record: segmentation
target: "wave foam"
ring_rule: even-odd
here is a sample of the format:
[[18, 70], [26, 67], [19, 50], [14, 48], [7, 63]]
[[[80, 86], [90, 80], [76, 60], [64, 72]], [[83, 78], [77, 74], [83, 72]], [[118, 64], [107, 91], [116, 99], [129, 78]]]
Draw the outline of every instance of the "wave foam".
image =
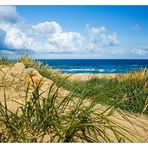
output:
[[102, 69], [88, 68], [75, 68], [71, 69], [59, 69], [63, 72], [66, 72], [71, 73], [69, 72], [74, 73], [78, 73], [76, 72], [81, 73], [87, 73], [85, 72], [90, 73], [88, 72], [93, 73], [112, 73], [116, 71], [116, 69], [106, 70], [108, 69]]

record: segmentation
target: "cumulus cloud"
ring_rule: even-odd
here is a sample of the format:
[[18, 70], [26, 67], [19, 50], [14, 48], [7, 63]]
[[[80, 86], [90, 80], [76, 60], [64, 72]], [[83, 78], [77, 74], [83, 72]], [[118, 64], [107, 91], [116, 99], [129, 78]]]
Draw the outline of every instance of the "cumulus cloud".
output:
[[16, 23], [20, 18], [20, 17], [16, 10], [16, 7], [12, 6], [0, 6], [0, 23], [2, 21], [12, 23]]
[[87, 31], [89, 38], [85, 37], [81, 34], [78, 32], [65, 32], [60, 24], [55, 21], [51, 21], [41, 22], [38, 23], [33, 25], [26, 23], [20, 19], [20, 17], [16, 10], [16, 6], [0, 6], [0, 48], [1, 52], [6, 52], [12, 55], [14, 55], [11, 53], [21, 54], [24, 52], [36, 54], [62, 54], [85, 53], [90, 53], [93, 49], [95, 53], [97, 51], [104, 52], [99, 50], [102, 48], [102, 50], [107, 47], [111, 47], [119, 44], [116, 33], [109, 34], [106, 28], [103, 26], [97, 28], [95, 27], [91, 27], [87, 24]]
[[59, 53], [63, 52], [68, 53], [72, 51], [70, 50], [76, 50], [74, 51], [80, 50], [83, 38], [81, 34], [77, 32], [64, 32], [62, 28], [57, 22], [53, 21], [49, 22], [50, 21], [43, 22], [33, 25], [28, 24], [21, 21], [20, 21], [16, 25], [16, 21], [19, 15], [18, 15], [16, 11], [16, 7], [12, 6], [8, 7], [8, 8], [6, 12], [5, 10], [7, 6], [3, 6], [5, 7], [1, 7], [0, 11], [2, 12], [0, 15], [1, 20], [0, 23], [0, 48], [1, 52], [5, 47], [5, 50], [14, 51], [17, 53], [19, 53], [22, 51], [30, 50], [30, 52], [43, 53], [54, 53], [52, 52]]
[[88, 24], [85, 26], [87, 27], [87, 31], [91, 34], [95, 35], [99, 34], [106, 33], [107, 30], [106, 29], [104, 26], [98, 27], [100, 28], [90, 27], [90, 25]]
[[87, 30], [90, 36], [90, 38], [91, 42], [90, 42], [88, 47], [92, 49], [95, 48], [93, 49], [100, 47], [109, 47], [114, 46], [119, 44], [119, 42], [117, 38], [117, 34], [115, 32], [112, 34], [108, 34], [107, 29], [103, 26], [97, 28], [93, 27], [89, 27], [87, 24]]
[[45, 22], [37, 24], [31, 27], [40, 34], [50, 36], [51, 34], [60, 33], [62, 32], [62, 28], [61, 27], [57, 22], [53, 21], [49, 22]]
[[[26, 24], [27, 31], [25, 28], [25, 30], [19, 26], [13, 24], [9, 25], [4, 23], [0, 25], [1, 31], [3, 28], [3, 32], [1, 33], [3, 36], [1, 43], [3, 42], [7, 48], [12, 49], [16, 49], [20, 50], [25, 49], [31, 50], [38, 53], [43, 53], [58, 52], [72, 50], [79, 50], [81, 46], [83, 38], [82, 37], [80, 33], [74, 32], [64, 32], [59, 24], [55, 22], [44, 22], [46, 23], [41, 23], [34, 26], [33, 26]], [[4, 42], [5, 39], [5, 44]], [[4, 35], [5, 33], [5, 37]]]
[[48, 40], [49, 43], [56, 46], [58, 48], [62, 50], [68, 49], [69, 50], [81, 50], [80, 47], [81, 47], [83, 38], [80, 33], [74, 32], [61, 32], [63, 33], [55, 34], [50, 38]]
[[131, 29], [136, 32], [141, 31], [143, 29], [137, 24], [134, 25], [134, 27], [133, 25]]
[[32, 41], [33, 43], [33, 39], [30, 37], [26, 36], [26, 34], [20, 30], [16, 28], [12, 28], [7, 32], [6, 39], [6, 45], [7, 43], [8, 47], [18, 49], [27, 49], [28, 47], [28, 50], [31, 46]]

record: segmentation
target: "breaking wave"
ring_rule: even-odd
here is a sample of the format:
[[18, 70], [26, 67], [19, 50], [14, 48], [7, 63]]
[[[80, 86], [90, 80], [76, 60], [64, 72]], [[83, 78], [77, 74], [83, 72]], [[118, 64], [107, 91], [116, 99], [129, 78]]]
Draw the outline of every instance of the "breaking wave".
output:
[[116, 69], [104, 70], [106, 69], [101, 69], [89, 68], [91, 69], [87, 68], [79, 68], [81, 69], [77, 68], [72, 68], [74, 69], [58, 69], [61, 71], [65, 73], [113, 73], [117, 70]]

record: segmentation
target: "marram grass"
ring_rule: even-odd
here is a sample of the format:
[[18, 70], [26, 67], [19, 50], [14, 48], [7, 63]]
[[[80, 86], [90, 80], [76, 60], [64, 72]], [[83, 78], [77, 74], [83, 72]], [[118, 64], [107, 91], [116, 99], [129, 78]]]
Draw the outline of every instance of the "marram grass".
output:
[[[101, 79], [93, 78], [89, 80], [80, 82], [76, 80], [72, 81], [62, 77], [60, 72], [52, 70], [47, 66], [26, 56], [24, 56], [17, 60], [23, 63], [28, 67], [35, 67], [43, 76], [53, 80], [55, 82], [48, 88], [48, 94], [45, 98], [41, 95], [45, 92], [40, 92], [41, 84], [31, 86], [27, 86], [24, 98], [25, 103], [20, 105], [15, 112], [10, 111], [7, 104], [7, 97], [5, 91], [6, 87], [4, 87], [7, 82], [4, 81], [2, 85], [4, 89], [4, 104], [0, 103], [0, 142], [136, 142], [142, 142], [135, 134], [132, 130], [124, 127], [112, 120], [113, 113], [116, 107], [131, 113], [148, 114], [148, 73], [146, 69], [143, 71], [125, 74], [124, 76], [120, 75], [115, 78], [109, 79]], [[69, 94], [61, 98], [58, 93], [60, 88], [64, 88], [70, 92]], [[98, 110], [95, 105], [100, 103], [108, 106], [104, 111]], [[122, 112], [118, 112], [128, 121], [131, 122]], [[32, 93], [31, 98], [29, 94], [30, 88]], [[9, 88], [14, 86], [9, 84]], [[5, 60], [5, 65], [8, 64]]]
[[[5, 91], [4, 92], [4, 96], [5, 104], [0, 106], [0, 121], [2, 128], [0, 134], [0, 138], [1, 142], [126, 142], [133, 142], [125, 133], [125, 135], [120, 131], [124, 127], [121, 127], [108, 118], [112, 115], [113, 107], [108, 107], [105, 111], [101, 112], [94, 110], [96, 99], [92, 100], [89, 104], [85, 106], [84, 103], [87, 99], [87, 94], [83, 95], [83, 97], [79, 98], [77, 93], [71, 93], [67, 96], [62, 99], [58, 97], [58, 87], [54, 94], [52, 94], [52, 90], [54, 86], [54, 84], [49, 88], [48, 97], [46, 98], [42, 97], [42, 94], [39, 92], [40, 86], [35, 87], [32, 93], [32, 97], [16, 110], [16, 112], [12, 112], [8, 109]], [[124, 132], [130, 134], [134, 136], [132, 132], [128, 129], [124, 129]], [[27, 99], [27, 94], [29, 90], [27, 88], [26, 93], [26, 101]]]

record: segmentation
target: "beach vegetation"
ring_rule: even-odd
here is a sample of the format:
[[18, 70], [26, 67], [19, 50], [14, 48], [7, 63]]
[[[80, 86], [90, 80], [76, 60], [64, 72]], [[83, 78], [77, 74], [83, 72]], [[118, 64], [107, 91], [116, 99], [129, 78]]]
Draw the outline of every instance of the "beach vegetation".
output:
[[[114, 78], [108, 79], [95, 77], [85, 81], [71, 80], [69, 79], [71, 75], [64, 77], [62, 73], [57, 70], [54, 70], [47, 65], [44, 64], [25, 55], [19, 58], [17, 61], [25, 64], [26, 68], [33, 67], [44, 77], [50, 79], [53, 83], [48, 87], [46, 96], [42, 95], [46, 92], [42, 91], [43, 80], [38, 83], [38, 85], [34, 85], [34, 80], [31, 75], [30, 78], [32, 81], [31, 85], [21, 82], [25, 87], [23, 99], [24, 103], [19, 103], [16, 98], [15, 102], [19, 105], [14, 112], [9, 107], [6, 92], [8, 88], [3, 85], [6, 81], [1, 82], [1, 87], [3, 90], [4, 101], [0, 103], [0, 142], [136, 142], [146, 142], [148, 139], [143, 140], [139, 139], [138, 134], [133, 131], [134, 127], [133, 123], [130, 121], [129, 117], [134, 118], [133, 115], [136, 114], [137, 116], [141, 114], [148, 115], [148, 73], [147, 69], [132, 73], [128, 73], [124, 75], [118, 75]], [[113, 118], [116, 114], [124, 118], [132, 127], [133, 124], [133, 129], [125, 127], [120, 124], [121, 121], [117, 122]], [[14, 85], [10, 85], [9, 90], [13, 89]], [[14, 78], [10, 84], [14, 84]], [[10, 95], [8, 99], [12, 99]], [[101, 106], [105, 106], [103, 110]], [[18, 82], [17, 85], [21, 88]], [[100, 108], [96, 105], [101, 105]]]

